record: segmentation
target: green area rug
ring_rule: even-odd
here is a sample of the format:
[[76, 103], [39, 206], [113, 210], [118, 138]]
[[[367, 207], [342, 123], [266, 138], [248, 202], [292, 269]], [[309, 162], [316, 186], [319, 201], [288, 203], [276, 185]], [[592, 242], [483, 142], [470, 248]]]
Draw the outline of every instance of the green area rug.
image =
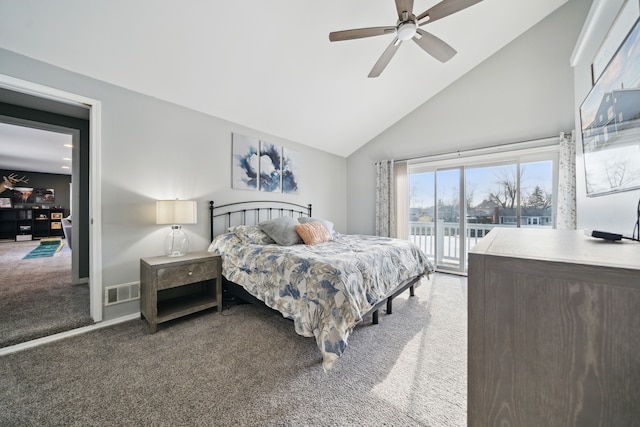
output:
[[55, 239], [51, 240], [41, 240], [40, 245], [27, 254], [23, 259], [39, 258], [46, 257], [50, 257], [59, 252], [63, 245], [63, 242], [59, 239]]

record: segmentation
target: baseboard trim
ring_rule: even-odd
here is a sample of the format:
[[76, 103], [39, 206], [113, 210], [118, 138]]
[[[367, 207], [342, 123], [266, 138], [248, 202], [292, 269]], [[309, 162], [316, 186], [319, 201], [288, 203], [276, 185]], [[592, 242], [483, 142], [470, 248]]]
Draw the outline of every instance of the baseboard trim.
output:
[[140, 312], [97, 323], [87, 326], [63, 332], [49, 336], [40, 338], [30, 341], [3, 348], [0, 348], [0, 356], [2, 356], [21, 351], [70, 337], [82, 334], [135, 319], [140, 319]]

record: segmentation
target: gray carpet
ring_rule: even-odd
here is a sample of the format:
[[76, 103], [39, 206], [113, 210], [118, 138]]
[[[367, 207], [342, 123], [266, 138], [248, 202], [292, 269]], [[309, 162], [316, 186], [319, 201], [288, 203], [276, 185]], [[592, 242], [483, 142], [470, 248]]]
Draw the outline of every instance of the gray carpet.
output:
[[398, 426], [461, 426], [466, 424], [467, 320], [467, 287], [465, 278], [437, 274], [416, 289], [416, 297], [409, 298], [407, 292], [395, 300], [393, 315], [380, 314], [380, 325], [365, 324], [357, 327], [344, 354], [329, 374], [324, 373], [315, 340], [296, 335], [291, 322], [267, 310], [250, 305], [234, 306], [220, 314], [212, 310], [160, 325], [157, 334], [149, 335], [147, 325], [140, 320], [130, 321], [0, 358], [0, 425], [77, 426], [351, 426], [377, 425]]
[[72, 286], [71, 259], [71, 252], [66, 243], [58, 253], [51, 257], [27, 259], [22, 258], [39, 245], [39, 240], [0, 244], [0, 269], [2, 273], [0, 280], [0, 348], [88, 325], [92, 323], [89, 308], [89, 293], [88, 284]]

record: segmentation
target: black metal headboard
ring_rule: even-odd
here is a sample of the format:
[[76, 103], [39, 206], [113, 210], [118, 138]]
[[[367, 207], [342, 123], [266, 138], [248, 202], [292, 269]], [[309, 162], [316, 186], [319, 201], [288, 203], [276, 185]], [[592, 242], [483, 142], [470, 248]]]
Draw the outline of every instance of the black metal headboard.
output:
[[[215, 236], [215, 222], [216, 218], [222, 218], [224, 225], [223, 229], [226, 233], [227, 228], [233, 225], [252, 225], [264, 220], [268, 220], [276, 217], [285, 216], [312, 216], [312, 204], [306, 206], [288, 202], [274, 201], [248, 201], [232, 203], [216, 206], [214, 205], [214, 201], [210, 201], [210, 237], [212, 241]], [[247, 224], [248, 220], [252, 224]]]

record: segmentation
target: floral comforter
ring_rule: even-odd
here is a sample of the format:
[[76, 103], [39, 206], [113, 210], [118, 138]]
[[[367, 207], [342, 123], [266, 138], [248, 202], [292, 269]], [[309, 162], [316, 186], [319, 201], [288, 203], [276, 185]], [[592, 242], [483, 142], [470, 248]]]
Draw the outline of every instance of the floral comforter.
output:
[[294, 321], [296, 332], [302, 336], [315, 337], [318, 346], [322, 353], [324, 370], [329, 370], [345, 350], [350, 333], [366, 312], [383, 299], [398, 285], [407, 279], [432, 272], [433, 266], [422, 251], [414, 244], [405, 240], [359, 235], [344, 235], [336, 233], [331, 241], [311, 246], [302, 244], [290, 246], [245, 244], [233, 233], [226, 233], [216, 237], [208, 250], [222, 256], [223, 274], [228, 280], [240, 285], [271, 308], [275, 309]]

